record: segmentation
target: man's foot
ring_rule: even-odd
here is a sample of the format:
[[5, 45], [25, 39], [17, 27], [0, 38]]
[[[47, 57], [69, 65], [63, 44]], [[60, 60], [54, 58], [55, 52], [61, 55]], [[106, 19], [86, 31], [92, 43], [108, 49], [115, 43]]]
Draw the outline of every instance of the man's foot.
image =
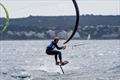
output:
[[64, 62], [61, 61], [60, 64], [63, 65], [64, 65]]
[[60, 62], [56, 62], [56, 65], [59, 65]]

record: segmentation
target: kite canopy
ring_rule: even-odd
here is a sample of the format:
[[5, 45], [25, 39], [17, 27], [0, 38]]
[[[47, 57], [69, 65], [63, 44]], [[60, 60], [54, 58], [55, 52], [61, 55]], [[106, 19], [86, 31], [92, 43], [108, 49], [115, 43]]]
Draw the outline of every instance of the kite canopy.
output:
[[0, 7], [1, 5], [3, 9], [4, 9], [6, 17], [6, 19], [5, 23], [4, 23], [2, 28], [2, 32], [4, 32], [8, 26], [10, 21], [9, 20], [9, 15], [7, 10], [5, 6], [1, 3], [0, 2]]
[[65, 44], [71, 40], [75, 34], [78, 28], [79, 22], [79, 10], [76, 0], [72, 0], [75, 7], [76, 13], [76, 22], [74, 30], [72, 34], [68, 39], [69, 40], [65, 40], [67, 41], [63, 43]]

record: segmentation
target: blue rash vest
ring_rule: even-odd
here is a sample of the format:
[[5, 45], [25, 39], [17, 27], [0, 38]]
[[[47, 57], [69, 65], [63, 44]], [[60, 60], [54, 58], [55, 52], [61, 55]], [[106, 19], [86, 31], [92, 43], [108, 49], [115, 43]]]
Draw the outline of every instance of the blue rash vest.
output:
[[57, 43], [54, 43], [53, 41], [47, 46], [47, 50], [53, 50], [54, 48], [61, 49], [62, 49], [62, 47], [58, 47]]

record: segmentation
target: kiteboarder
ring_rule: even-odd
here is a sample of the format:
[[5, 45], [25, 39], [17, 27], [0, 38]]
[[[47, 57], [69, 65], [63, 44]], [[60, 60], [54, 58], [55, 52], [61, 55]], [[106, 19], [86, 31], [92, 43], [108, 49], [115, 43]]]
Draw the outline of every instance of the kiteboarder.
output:
[[[57, 44], [59, 41], [59, 37], [55, 37], [53, 41], [48, 45], [46, 49], [46, 53], [49, 55], [54, 55], [55, 57], [55, 63], [56, 65], [63, 64], [64, 66], [64, 62], [62, 60], [62, 55], [60, 51], [57, 51], [63, 49], [67, 48], [66, 47], [66, 46], [59, 47]], [[58, 61], [58, 56], [60, 61], [59, 63]], [[56, 48], [59, 49], [57, 50], [53, 50]]]

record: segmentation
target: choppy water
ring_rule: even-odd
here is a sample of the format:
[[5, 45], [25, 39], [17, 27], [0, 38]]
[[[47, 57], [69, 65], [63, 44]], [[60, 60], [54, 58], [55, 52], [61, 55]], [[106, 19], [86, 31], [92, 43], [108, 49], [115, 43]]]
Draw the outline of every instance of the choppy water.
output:
[[[66, 50], [62, 50], [61, 53], [62, 51], [63, 60], [68, 60], [70, 63], [64, 66], [63, 67], [65, 74], [62, 74], [60, 67], [55, 65], [54, 58], [55, 57], [46, 55], [45, 50], [45, 49], [48, 43], [49, 45], [50, 40], [38, 41], [32, 40], [34, 41], [0, 41], [0, 80], [120, 80], [120, 40], [74, 40], [67, 44], [67, 46]], [[61, 45], [65, 41], [62, 41], [58, 44]]]

